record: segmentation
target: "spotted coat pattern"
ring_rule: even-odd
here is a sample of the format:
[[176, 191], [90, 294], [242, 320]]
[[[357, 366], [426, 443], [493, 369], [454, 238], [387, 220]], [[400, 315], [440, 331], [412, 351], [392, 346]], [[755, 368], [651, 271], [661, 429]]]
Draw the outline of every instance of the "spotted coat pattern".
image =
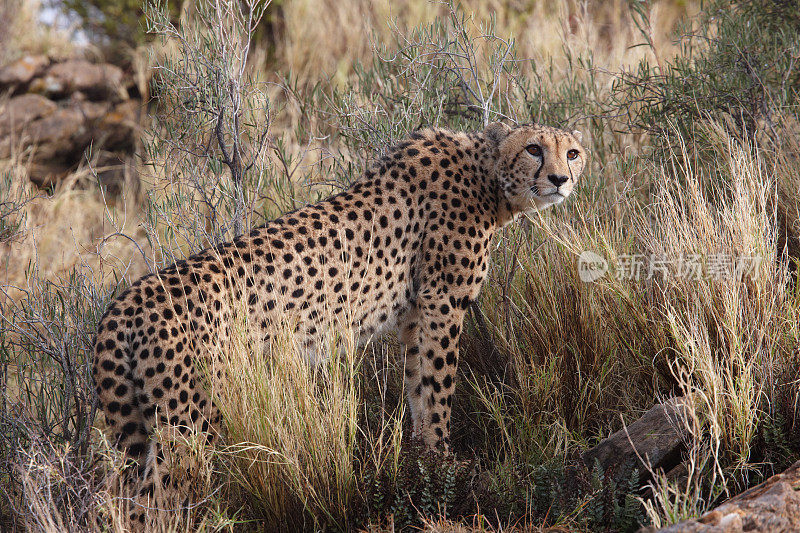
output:
[[323, 201], [286, 214], [226, 244], [210, 248], [135, 282], [110, 305], [97, 330], [93, 374], [97, 394], [115, 443], [134, 458], [153, 455], [151, 435], [157, 424], [170, 425], [183, 433], [203, 431], [212, 441], [221, 419], [202, 386], [196, 362], [205, 355], [209, 342], [225, 342], [232, 301], [245, 301], [248, 318], [268, 338], [275, 321], [293, 318], [309, 352], [313, 353], [322, 334], [320, 317], [331, 315], [357, 329], [362, 341], [394, 328], [405, 348], [405, 382], [415, 435], [429, 446], [446, 450], [449, 444], [450, 415], [462, 322], [469, 303], [476, 298], [489, 268], [490, 244], [494, 233], [518, 214], [560, 203], [570, 193], [586, 161], [579, 134], [537, 125], [512, 128], [496, 122], [478, 133], [457, 133], [433, 128], [414, 133], [371, 166], [350, 188]]

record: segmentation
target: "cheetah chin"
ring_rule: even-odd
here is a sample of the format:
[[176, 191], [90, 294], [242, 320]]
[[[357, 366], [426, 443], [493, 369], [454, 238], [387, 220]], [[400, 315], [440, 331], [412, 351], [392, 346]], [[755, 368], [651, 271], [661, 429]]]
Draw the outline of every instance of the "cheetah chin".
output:
[[[163, 481], [147, 479], [155, 463], [170, 468], [170, 460], [153, 438], [154, 428], [165, 426], [215, 439], [221, 429], [220, 415], [206, 393], [197, 364], [206, 354], [210, 341], [225, 345], [232, 336], [228, 326], [235, 312], [244, 308], [255, 335], [268, 340], [278, 324], [291, 319], [299, 339], [312, 355], [324, 347], [325, 328], [321, 317], [334, 316], [338, 324], [356, 330], [362, 343], [386, 330], [398, 330], [406, 359], [404, 376], [414, 435], [431, 448], [448, 451], [459, 339], [465, 314], [487, 275], [494, 232], [523, 212], [559, 204], [571, 194], [587, 160], [580, 134], [540, 125], [508, 126], [495, 122], [481, 132], [468, 133], [429, 128], [412, 134], [372, 165], [348, 190], [284, 215], [230, 242], [205, 250], [134, 282], [109, 307], [97, 329], [93, 367], [94, 384], [114, 442], [135, 461], [142, 461], [141, 494]], [[144, 524], [143, 510], [131, 518]], [[173, 482], [172, 490], [187, 490]]]

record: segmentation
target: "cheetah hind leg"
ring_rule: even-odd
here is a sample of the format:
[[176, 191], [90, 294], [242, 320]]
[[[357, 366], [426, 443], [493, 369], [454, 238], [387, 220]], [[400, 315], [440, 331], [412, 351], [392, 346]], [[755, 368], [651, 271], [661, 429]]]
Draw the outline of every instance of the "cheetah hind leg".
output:
[[126, 493], [130, 495], [128, 513], [131, 531], [137, 532], [153, 530], [157, 519], [157, 513], [161, 507], [160, 502], [164, 500], [163, 482], [160, 474], [161, 470], [157, 465], [162, 461], [161, 446], [157, 439], [151, 437], [143, 463], [126, 478]]
[[144, 532], [158, 529], [158, 524], [163, 521], [162, 511], [178, 509], [178, 494], [170, 479], [168, 467], [165, 463], [162, 443], [155, 433], [147, 444], [147, 450], [138, 466], [126, 472], [123, 481], [123, 492], [127, 507], [125, 511], [130, 530], [134, 532]]
[[[130, 518], [132, 528], [136, 531], [158, 530], [166, 518], [172, 524], [186, 520], [187, 528], [194, 514], [192, 509], [211, 492], [211, 485], [215, 479], [211, 476], [210, 447], [217, 440], [220, 418], [218, 412], [211, 402], [203, 402], [204, 407], [199, 410], [206, 416], [200, 416], [196, 423], [183, 417], [177, 424], [169, 423], [168, 417], [155, 414], [148, 420], [151, 429], [147, 452], [132, 487]], [[198, 396], [205, 399], [205, 392], [199, 389]], [[192, 411], [193, 403], [186, 411]]]
[[405, 347], [404, 387], [406, 391], [406, 395], [411, 414], [412, 422], [412, 439], [417, 440], [422, 439], [422, 427], [424, 407], [421, 395], [421, 363], [419, 355], [419, 351], [417, 347]]
[[195, 514], [193, 510], [211, 491], [212, 478], [207, 446], [214, 440], [213, 435], [195, 431], [186, 431], [186, 427], [166, 426], [154, 432], [141, 473], [132, 483], [128, 493], [131, 494], [129, 514], [132, 531], [153, 531], [168, 523], [174, 525], [182, 522], [189, 528]]
[[414, 343], [417, 333], [419, 313], [415, 307], [405, 319], [400, 328], [400, 340], [403, 346], [404, 356], [404, 386], [412, 420], [412, 439], [420, 441], [423, 437], [422, 432], [424, 405], [422, 397], [420, 348]]

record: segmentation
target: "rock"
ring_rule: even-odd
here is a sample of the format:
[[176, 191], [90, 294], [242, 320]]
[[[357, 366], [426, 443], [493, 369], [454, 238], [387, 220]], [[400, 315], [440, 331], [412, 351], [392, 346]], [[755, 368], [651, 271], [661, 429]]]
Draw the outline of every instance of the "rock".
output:
[[666, 473], [667, 479], [676, 483], [680, 486], [683, 486], [689, 478], [689, 468], [685, 462], [681, 462]]
[[800, 460], [784, 472], [771, 477], [764, 482], [730, 499], [715, 509], [694, 520], [688, 520], [660, 529], [651, 527], [641, 529], [640, 533], [731, 533], [749, 532], [762, 533], [787, 533], [800, 531]]
[[80, 110], [75, 108], [61, 108], [48, 116], [32, 122], [24, 133], [27, 146], [36, 145], [33, 155], [34, 161], [45, 161], [55, 159], [63, 159], [74, 161], [82, 156], [83, 151], [91, 139], [91, 133]]
[[66, 177], [70, 172], [74, 170], [74, 165], [56, 162], [33, 162], [28, 165], [28, 176], [31, 182], [42, 188], [53, 186]]
[[6, 89], [10, 88], [12, 92], [30, 82], [36, 76], [43, 72], [50, 62], [49, 57], [42, 55], [30, 55], [21, 58], [1, 68], [0, 69], [0, 89]]
[[109, 150], [133, 150], [140, 119], [141, 105], [139, 101], [129, 100], [116, 106], [101, 119], [97, 125], [94, 137], [103, 147]]
[[64, 97], [78, 90], [92, 100], [104, 100], [119, 101], [128, 99], [127, 92], [123, 84], [123, 73], [121, 69], [113, 65], [105, 64], [93, 64], [83, 60], [71, 60], [52, 65], [47, 71], [43, 77], [35, 79], [30, 85], [30, 91], [44, 94], [52, 98], [59, 98]]
[[597, 461], [604, 472], [612, 467], [618, 472], [630, 472], [632, 468], [638, 468], [640, 472], [640, 480], [644, 481], [648, 476], [648, 470], [642, 460], [649, 461], [649, 465], [654, 469], [662, 469], [666, 472], [679, 464], [686, 434], [681, 419], [688, 407], [686, 398], [673, 398], [663, 403], [655, 405], [640, 418], [625, 428], [613, 434], [591, 449], [583, 452], [583, 459], [586, 465], [592, 469]]
[[98, 122], [108, 113], [112, 106], [112, 105], [106, 102], [98, 102], [88, 101], [80, 91], [72, 94], [68, 101], [68, 105], [77, 109], [82, 113], [86, 121], [93, 124]]
[[[0, 146], [4, 138], [9, 137], [18, 132], [35, 120], [52, 114], [58, 107], [55, 103], [39, 95], [30, 94], [26, 94], [9, 99], [0, 109]], [[0, 149], [0, 157], [8, 157], [8, 155], [2, 155], [2, 149]]]
[[142, 108], [141, 101], [129, 99], [122, 70], [114, 65], [94, 64], [80, 58], [52, 64], [46, 56], [28, 56], [0, 69], [0, 92], [25, 93], [0, 103], [0, 160], [21, 154], [28, 163], [28, 177], [41, 188], [54, 185], [79, 167], [91, 146], [93, 165], [99, 181], [109, 195], [118, 195], [127, 179], [135, 183], [137, 178], [132, 157], [135, 151]]

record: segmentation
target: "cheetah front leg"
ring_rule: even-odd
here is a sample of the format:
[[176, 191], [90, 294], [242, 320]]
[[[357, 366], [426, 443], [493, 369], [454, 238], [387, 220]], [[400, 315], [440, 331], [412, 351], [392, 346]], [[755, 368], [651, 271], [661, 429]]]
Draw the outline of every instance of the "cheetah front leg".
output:
[[422, 295], [418, 298], [415, 309], [409, 316], [401, 330], [401, 340], [404, 344], [406, 353], [405, 384], [413, 422], [413, 437], [422, 439], [428, 447], [449, 451], [450, 412], [455, 383], [458, 354], [458, 344], [464, 313], [461, 299], [441, 294]]

